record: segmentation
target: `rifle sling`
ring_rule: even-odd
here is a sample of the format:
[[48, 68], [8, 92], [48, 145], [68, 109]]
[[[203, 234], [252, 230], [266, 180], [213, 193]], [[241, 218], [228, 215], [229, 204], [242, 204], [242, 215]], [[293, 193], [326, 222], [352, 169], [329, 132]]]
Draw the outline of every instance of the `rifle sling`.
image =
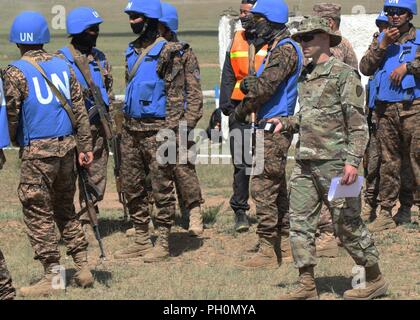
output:
[[21, 59], [26, 61], [32, 65], [38, 71], [39, 71], [53, 92], [55, 96], [60, 100], [61, 105], [65, 110], [69, 117], [72, 124], [73, 129], [77, 131], [76, 121], [77, 123], [74, 113], [67, 100], [64, 96], [48, 77], [45, 72], [39, 64], [33, 59], [29, 57], [25, 56], [24, 55]]
[[[91, 76], [91, 74], [89, 68], [88, 63], [84, 63], [82, 62], [82, 58], [87, 61], [87, 59], [81, 55], [77, 55], [76, 51], [73, 45], [69, 45], [68, 47], [75, 62], [77, 66], [91, 90], [93, 95], [95, 84]], [[102, 75], [102, 71], [100, 67], [101, 73], [101, 77]], [[100, 65], [98, 62], [97, 60], [98, 65]]]
[[134, 77], [140, 65], [144, 58], [151, 50], [154, 46], [163, 41], [167, 41], [162, 37], [158, 37], [154, 42], [143, 50], [142, 51], [140, 55], [137, 59], [131, 71], [129, 72], [128, 83], [130, 83]]

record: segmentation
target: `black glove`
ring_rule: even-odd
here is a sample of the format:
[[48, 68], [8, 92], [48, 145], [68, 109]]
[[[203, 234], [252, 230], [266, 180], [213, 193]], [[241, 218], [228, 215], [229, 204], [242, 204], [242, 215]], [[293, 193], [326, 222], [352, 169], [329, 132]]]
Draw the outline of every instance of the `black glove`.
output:
[[240, 84], [240, 89], [244, 94], [248, 94], [248, 93], [251, 89], [255, 87], [257, 81], [257, 77], [255, 76], [249, 76], [245, 78], [244, 78]]
[[238, 108], [236, 108], [234, 114], [234, 119], [239, 122], [241, 123], [245, 123], [246, 121], [247, 113], [243, 111]]

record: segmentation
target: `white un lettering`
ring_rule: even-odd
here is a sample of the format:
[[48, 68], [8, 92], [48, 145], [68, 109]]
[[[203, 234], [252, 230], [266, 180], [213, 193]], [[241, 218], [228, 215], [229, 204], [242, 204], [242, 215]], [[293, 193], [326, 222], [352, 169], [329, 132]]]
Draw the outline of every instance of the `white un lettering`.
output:
[[[38, 100], [40, 104], [47, 105], [51, 103], [54, 97], [50, 88], [45, 79], [42, 78], [42, 82], [47, 94], [46, 98], [42, 96], [39, 80], [37, 77], [33, 77], [32, 79], [34, 86], [35, 92]], [[64, 94], [67, 99], [70, 99], [70, 88], [69, 77], [67, 72], [63, 72], [64, 83], [59, 77], [56, 73], [51, 74], [51, 80], [56, 87]], [[56, 98], [56, 101], [59, 102], [59, 98]]]

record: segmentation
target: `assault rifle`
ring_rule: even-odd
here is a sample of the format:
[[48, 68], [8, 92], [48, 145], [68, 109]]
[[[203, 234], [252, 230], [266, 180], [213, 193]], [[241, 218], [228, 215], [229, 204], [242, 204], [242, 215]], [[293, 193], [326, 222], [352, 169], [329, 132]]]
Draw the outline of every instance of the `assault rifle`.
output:
[[79, 185], [85, 206], [83, 209], [81, 202], [80, 207], [82, 208], [81, 212], [87, 211], [90, 222], [95, 235], [95, 237], [98, 242], [101, 254], [100, 257], [102, 259], [106, 258], [100, 234], [97, 215], [98, 211], [97, 203], [103, 199], [103, 195], [97, 186], [91, 182], [86, 168], [82, 167], [76, 160], [77, 164], [77, 169], [79, 180]]
[[[88, 85], [94, 100], [94, 106], [89, 111], [89, 120], [92, 120], [95, 116], [99, 114], [100, 121], [102, 126], [109, 146], [113, 154], [114, 162], [114, 176], [115, 176], [117, 192], [119, 197], [119, 202], [123, 205], [124, 215], [124, 219], [128, 220], [128, 214], [125, 194], [122, 190], [121, 185], [121, 178], [120, 173], [121, 161], [120, 138], [115, 135], [112, 130], [112, 122], [104, 101], [99, 87], [94, 82], [91, 76], [89, 67], [86, 60], [86, 57], [82, 56], [77, 56], [73, 46], [69, 46], [69, 48], [76, 64]], [[103, 75], [103, 70], [99, 60], [97, 63], [102, 75]]]

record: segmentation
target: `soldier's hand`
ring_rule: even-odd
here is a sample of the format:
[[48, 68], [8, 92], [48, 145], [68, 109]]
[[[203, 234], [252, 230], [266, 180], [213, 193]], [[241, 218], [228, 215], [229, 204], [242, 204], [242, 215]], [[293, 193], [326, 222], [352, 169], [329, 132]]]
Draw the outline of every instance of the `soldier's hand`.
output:
[[395, 86], [400, 86], [402, 80], [407, 73], [407, 68], [406, 63], [404, 63], [393, 70], [390, 76], [390, 78], [392, 82]]
[[89, 167], [93, 161], [94, 158], [93, 153], [94, 152], [88, 152], [84, 153], [83, 152], [79, 153], [78, 159], [80, 166], [87, 167]]
[[341, 180], [341, 184], [344, 185], [349, 185], [353, 184], [356, 180], [358, 175], [358, 169], [349, 164], [345, 164], [343, 171], [343, 176]]
[[390, 45], [394, 43], [399, 39], [400, 35], [398, 28], [394, 27], [392, 28], [386, 29], [384, 32], [384, 36], [379, 46], [381, 49], [385, 49]]
[[233, 114], [233, 118], [237, 121], [241, 123], [245, 123], [247, 115], [247, 113], [243, 111], [239, 108], [236, 108], [234, 113]]
[[248, 93], [251, 89], [255, 87], [257, 81], [257, 77], [255, 76], [249, 76], [245, 78], [244, 78], [240, 85], [240, 89], [244, 94], [248, 94]]
[[283, 125], [280, 120], [279, 118], [272, 118], [266, 121], [272, 123], [276, 126], [274, 130], [274, 133], [279, 133], [283, 129]]

